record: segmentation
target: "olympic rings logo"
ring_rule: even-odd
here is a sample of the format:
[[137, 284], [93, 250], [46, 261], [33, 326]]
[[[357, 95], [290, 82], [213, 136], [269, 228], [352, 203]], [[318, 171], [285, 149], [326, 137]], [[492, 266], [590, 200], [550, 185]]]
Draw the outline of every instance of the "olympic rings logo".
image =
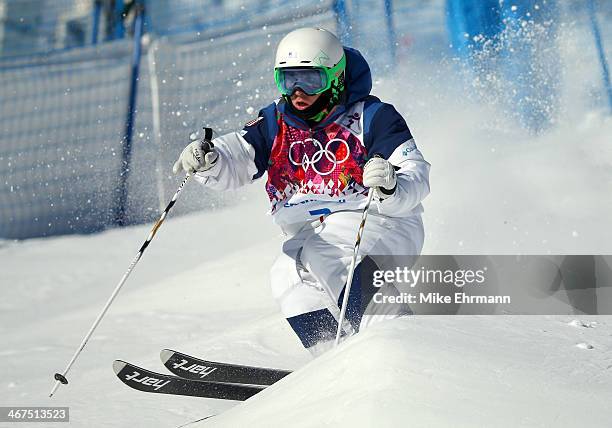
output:
[[[344, 163], [350, 156], [350, 147], [346, 141], [338, 138], [330, 139], [325, 145], [325, 147], [317, 140], [313, 138], [307, 138], [303, 141], [298, 141], [294, 142], [290, 145], [288, 157], [291, 163], [296, 166], [302, 166], [305, 172], [311, 167], [316, 174], [323, 176], [331, 174], [336, 168], [340, 164]], [[301, 145], [305, 147], [308, 142], [313, 144], [317, 150], [311, 157], [306, 153], [303, 154], [301, 161], [297, 160], [297, 162], [293, 157], [293, 150], [296, 145]], [[329, 149], [330, 145], [335, 142], [338, 142], [345, 145], [346, 149], [346, 156], [340, 160], [336, 158], [336, 154]], [[329, 171], [321, 171], [317, 168], [317, 164], [324, 156], [333, 166]]]

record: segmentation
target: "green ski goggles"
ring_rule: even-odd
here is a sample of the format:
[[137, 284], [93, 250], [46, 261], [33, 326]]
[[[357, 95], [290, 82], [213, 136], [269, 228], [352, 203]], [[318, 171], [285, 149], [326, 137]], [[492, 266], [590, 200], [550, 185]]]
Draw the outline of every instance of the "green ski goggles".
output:
[[276, 68], [274, 75], [276, 84], [282, 95], [291, 96], [298, 88], [309, 95], [314, 95], [322, 93], [328, 90], [344, 70], [346, 61], [344, 56], [334, 68], [295, 67], [289, 68]]

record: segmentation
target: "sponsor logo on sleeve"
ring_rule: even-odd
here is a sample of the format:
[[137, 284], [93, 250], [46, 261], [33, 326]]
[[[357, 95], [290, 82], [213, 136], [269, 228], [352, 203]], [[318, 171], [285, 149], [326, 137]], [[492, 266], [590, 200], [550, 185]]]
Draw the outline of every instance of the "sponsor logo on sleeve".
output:
[[410, 139], [410, 140], [406, 142], [403, 144], [402, 155], [404, 156], [408, 156], [410, 152], [411, 152], [417, 149], [414, 139]]

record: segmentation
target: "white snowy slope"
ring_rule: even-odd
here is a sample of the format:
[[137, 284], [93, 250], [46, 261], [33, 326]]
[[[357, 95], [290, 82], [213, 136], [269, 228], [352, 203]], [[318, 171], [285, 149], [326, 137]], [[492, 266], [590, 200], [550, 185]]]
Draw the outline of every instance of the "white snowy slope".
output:
[[149, 427], [178, 425], [201, 416], [223, 411], [237, 403], [185, 397], [153, 396], [129, 389], [116, 378], [112, 370], [112, 360], [119, 358], [159, 371], [165, 371], [159, 357], [160, 350], [167, 347], [213, 359], [294, 368], [303, 365], [309, 358], [280, 315], [270, 295], [267, 275], [280, 241], [279, 234], [266, 215], [267, 204], [265, 192], [252, 187], [243, 197], [249, 199], [235, 208], [170, 219], [164, 224], [68, 376], [69, 385], [61, 387], [53, 398], [48, 398], [55, 372], [62, 371], [148, 233], [151, 225], [109, 231], [97, 235], [60, 237], [20, 242], [3, 242], [0, 248], [1, 279], [0, 320], [1, 349], [0, 404], [8, 406], [70, 406], [72, 427]]
[[[611, 337], [612, 318], [600, 319], [592, 328], [566, 322], [567, 317], [498, 316], [494, 317], [437, 317], [425, 316], [408, 318], [378, 325], [360, 334], [340, 348], [325, 355], [242, 404], [196, 426], [209, 427], [404, 427], [608, 427], [612, 419], [611, 392], [612, 378]], [[584, 343], [594, 346], [589, 351], [578, 345]]]

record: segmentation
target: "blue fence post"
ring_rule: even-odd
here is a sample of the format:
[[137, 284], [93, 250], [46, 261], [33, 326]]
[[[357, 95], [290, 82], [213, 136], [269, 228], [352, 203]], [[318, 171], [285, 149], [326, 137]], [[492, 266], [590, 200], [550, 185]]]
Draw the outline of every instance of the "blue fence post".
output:
[[482, 44], [474, 41], [474, 36], [481, 36], [487, 40], [494, 40], [498, 34], [502, 31], [502, 24], [500, 6], [499, 0], [479, 0], [479, 2], [474, 2], [470, 0], [446, 0], [446, 24], [452, 48], [462, 59], [469, 62], [471, 60], [472, 54], [482, 48]]
[[606, 58], [600, 31], [596, 16], [595, 5], [593, 0], [588, 0], [588, 9], [592, 32], [594, 36], [600, 64], [602, 69], [602, 74], [610, 108], [610, 112], [612, 113], [612, 89], [609, 72], [609, 67]]
[[125, 36], [124, 21], [124, 16], [122, 15], [124, 10], [125, 5], [124, 4], [124, 0], [115, 0], [115, 18], [114, 25], [115, 23], [114, 34], [114, 39], [120, 39]]
[[102, 4], [101, 0], [95, 0], [94, 5], [93, 12], [93, 16], [92, 21], [93, 19], [92, 30], [92, 44], [97, 44], [98, 40], [99, 27], [100, 19], [102, 8]]
[[343, 44], [349, 46], [352, 44], [351, 35], [351, 31], [349, 19], [346, 7], [346, 3], [345, 0], [334, 0], [333, 6], [333, 10], [335, 14], [337, 23], [338, 31], [338, 35]]
[[123, 139], [121, 172], [119, 178], [118, 197], [115, 216], [115, 223], [120, 226], [126, 225], [126, 220], [128, 189], [128, 180], [130, 171], [132, 144], [137, 98], [137, 92], [140, 68], [140, 62], [142, 54], [142, 38], [144, 30], [144, 19], [145, 11], [144, 4], [137, 2], [134, 6], [135, 10], [134, 29], [134, 43], [131, 66], [131, 78], [129, 92], [129, 101], [126, 122], [125, 134]]
[[395, 67], [396, 59], [396, 47], [397, 39], [393, 19], [393, 5], [392, 0], [384, 0], [385, 13], [386, 27], [387, 25], [388, 40], [391, 59], [391, 65]]

